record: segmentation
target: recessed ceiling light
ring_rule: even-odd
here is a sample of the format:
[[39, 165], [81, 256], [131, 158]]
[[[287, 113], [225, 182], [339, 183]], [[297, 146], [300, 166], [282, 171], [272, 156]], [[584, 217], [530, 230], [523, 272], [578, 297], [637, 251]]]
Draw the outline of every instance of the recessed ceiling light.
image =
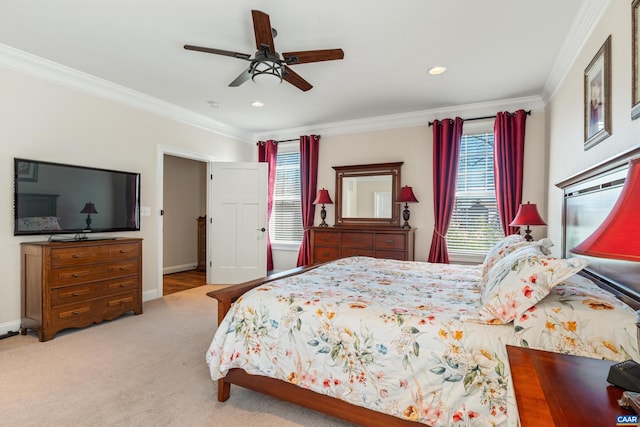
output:
[[264, 103], [258, 100], [254, 101], [250, 104], [254, 107], [263, 107], [264, 105]]
[[439, 75], [443, 73], [447, 70], [447, 67], [443, 66], [434, 66], [428, 70], [428, 73], [431, 75]]
[[207, 101], [207, 102], [211, 108], [219, 108], [219, 103], [215, 101], [209, 100], [211, 101]]

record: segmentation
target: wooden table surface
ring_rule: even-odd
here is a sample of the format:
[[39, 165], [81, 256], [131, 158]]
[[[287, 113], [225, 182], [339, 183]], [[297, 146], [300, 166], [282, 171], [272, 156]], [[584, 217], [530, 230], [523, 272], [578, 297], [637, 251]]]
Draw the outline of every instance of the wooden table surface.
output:
[[615, 362], [511, 346], [507, 346], [509, 360], [520, 419], [522, 427], [550, 426], [585, 427], [592, 426], [596, 427], [615, 426], [617, 415], [630, 415], [635, 414], [620, 407], [617, 402], [623, 393], [622, 389], [612, 385], [606, 381], [609, 368]]

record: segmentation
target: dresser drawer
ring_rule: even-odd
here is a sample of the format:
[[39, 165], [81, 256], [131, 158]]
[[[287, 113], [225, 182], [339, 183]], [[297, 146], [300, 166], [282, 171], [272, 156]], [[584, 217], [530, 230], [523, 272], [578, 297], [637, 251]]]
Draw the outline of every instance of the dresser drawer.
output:
[[97, 301], [96, 304], [100, 310], [105, 319], [112, 319], [128, 311], [141, 312], [141, 304], [138, 298], [138, 294], [135, 292], [125, 294], [121, 294], [106, 298], [103, 298]]
[[378, 249], [404, 250], [406, 246], [406, 235], [402, 234], [376, 234], [375, 241], [375, 248]]
[[332, 232], [314, 231], [314, 242], [316, 246], [339, 246], [339, 233]]
[[67, 285], [77, 284], [132, 275], [137, 275], [139, 271], [138, 260], [127, 260], [125, 261], [97, 264], [81, 265], [70, 267], [58, 268], [50, 270], [48, 279], [50, 287], [54, 288]]
[[343, 232], [341, 235], [341, 245], [344, 249], [346, 247], [353, 248], [373, 248], [373, 234], [369, 233], [347, 232]]
[[331, 261], [339, 258], [339, 251], [338, 247], [320, 247], [316, 246], [314, 249], [314, 263], [321, 263]]
[[75, 327], [83, 327], [95, 322], [99, 322], [105, 319], [110, 319], [118, 316], [128, 311], [135, 310], [139, 307], [138, 292], [131, 292], [79, 303], [52, 308], [51, 313], [51, 323], [54, 330], [58, 331], [66, 328]]
[[86, 264], [97, 262], [104, 262], [124, 260], [138, 257], [140, 245], [123, 243], [119, 244], [81, 247], [59, 248], [53, 248], [50, 253], [51, 268]]
[[407, 260], [406, 253], [405, 251], [382, 250], [376, 250], [375, 253], [375, 257], [377, 258], [388, 259], [403, 260]]
[[360, 248], [351, 248], [343, 247], [341, 250], [341, 256], [343, 257], [362, 256], [372, 257], [374, 256], [373, 251], [373, 249]]
[[138, 284], [138, 276], [132, 276], [118, 279], [114, 279], [91, 283], [69, 286], [55, 288], [51, 290], [51, 303], [52, 307], [84, 301], [100, 297], [117, 294], [124, 292], [136, 291]]

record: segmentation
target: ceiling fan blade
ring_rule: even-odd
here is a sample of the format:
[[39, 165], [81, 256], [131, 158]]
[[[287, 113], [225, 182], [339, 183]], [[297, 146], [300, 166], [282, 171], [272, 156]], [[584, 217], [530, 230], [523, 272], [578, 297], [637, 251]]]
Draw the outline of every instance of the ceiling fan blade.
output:
[[310, 90], [313, 86], [299, 75], [292, 70], [287, 66], [285, 64], [284, 68], [283, 79], [289, 83], [295, 86], [301, 90], [306, 92], [306, 91]]
[[342, 49], [327, 49], [323, 50], [317, 50], [293, 52], [282, 53], [285, 62], [289, 65], [334, 60], [340, 60], [344, 58], [344, 53]]
[[247, 54], [229, 51], [219, 49], [203, 47], [190, 45], [184, 45], [184, 49], [189, 50], [197, 51], [214, 54], [234, 57], [240, 59], [250, 60], [251, 55]]
[[275, 49], [272, 29], [270, 21], [269, 15], [261, 11], [256, 10], [252, 10], [253, 23], [257, 50], [263, 51], [265, 47], [269, 49], [269, 53], [275, 54], [276, 50]]
[[243, 71], [240, 75], [229, 84], [230, 87], [235, 87], [239, 86], [243, 83], [251, 78], [251, 67], [249, 67]]

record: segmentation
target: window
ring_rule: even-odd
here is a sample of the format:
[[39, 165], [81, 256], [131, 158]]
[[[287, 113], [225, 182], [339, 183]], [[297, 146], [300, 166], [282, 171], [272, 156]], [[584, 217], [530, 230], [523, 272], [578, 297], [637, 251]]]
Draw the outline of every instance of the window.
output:
[[303, 234], [301, 207], [300, 180], [300, 157], [298, 144], [286, 144], [281, 143], [278, 148], [275, 185], [271, 217], [269, 223], [269, 232], [272, 243], [279, 244], [292, 244], [299, 245], [302, 240]]
[[447, 235], [447, 246], [450, 253], [455, 254], [484, 256], [497, 241], [504, 237], [498, 213], [495, 191], [494, 174], [494, 137], [493, 133], [476, 133], [462, 136], [454, 209]]

